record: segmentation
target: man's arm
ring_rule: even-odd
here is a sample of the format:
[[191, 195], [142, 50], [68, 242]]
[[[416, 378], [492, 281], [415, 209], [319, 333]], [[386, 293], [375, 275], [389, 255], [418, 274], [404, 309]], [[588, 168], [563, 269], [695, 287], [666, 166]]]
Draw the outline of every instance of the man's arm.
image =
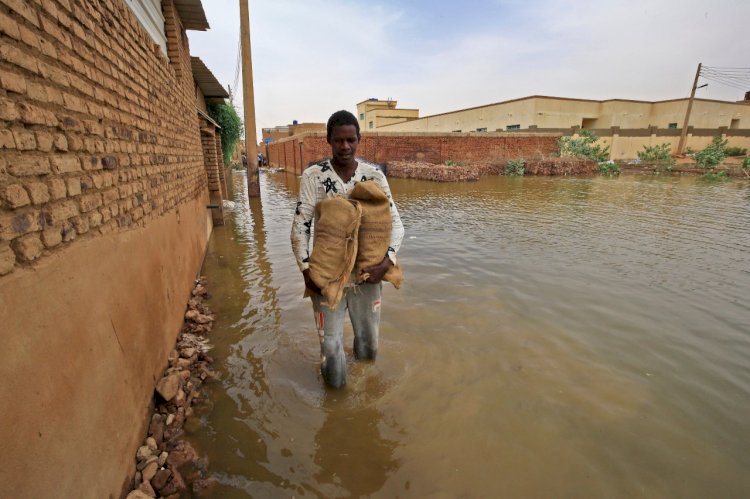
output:
[[291, 240], [293, 252], [298, 266], [303, 275], [306, 287], [312, 291], [319, 294], [320, 290], [313, 282], [309, 275], [309, 269], [310, 243], [314, 214], [314, 209], [316, 202], [316, 187], [311, 176], [303, 174], [300, 184], [300, 191], [297, 203], [296, 203], [291, 232]]

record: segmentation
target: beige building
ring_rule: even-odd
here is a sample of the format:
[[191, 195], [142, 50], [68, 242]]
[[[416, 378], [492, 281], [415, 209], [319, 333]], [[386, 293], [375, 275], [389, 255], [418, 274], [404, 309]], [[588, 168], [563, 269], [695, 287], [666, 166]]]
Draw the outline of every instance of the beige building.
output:
[[[404, 119], [395, 123], [382, 119], [370, 119], [385, 110], [380, 107], [365, 108], [364, 119], [379, 131], [398, 132], [485, 132], [533, 129], [564, 129], [574, 127], [586, 129], [604, 129], [614, 127], [625, 129], [646, 129], [652, 127], [663, 129], [681, 129], [689, 99], [675, 99], [655, 102], [617, 99], [599, 101], [595, 100], [540, 96], [530, 96], [522, 98], [418, 118]], [[750, 101], [733, 102], [695, 98], [689, 125], [701, 129], [725, 127], [729, 129], [750, 129]], [[362, 110], [371, 101], [365, 101], [358, 104], [361, 126], [363, 119]], [[416, 117], [419, 110], [412, 110]], [[385, 101], [374, 101], [378, 105]]]
[[419, 118], [419, 109], [403, 109], [397, 108], [397, 101], [393, 100], [380, 100], [375, 98], [371, 98], [357, 104], [357, 115], [360, 128], [363, 132], [390, 125], [396, 125], [415, 120]]
[[292, 124], [273, 127], [274, 128], [262, 128], [262, 142], [271, 142], [299, 134], [310, 132], [318, 132], [326, 130], [326, 123], [299, 123], [295, 120]]

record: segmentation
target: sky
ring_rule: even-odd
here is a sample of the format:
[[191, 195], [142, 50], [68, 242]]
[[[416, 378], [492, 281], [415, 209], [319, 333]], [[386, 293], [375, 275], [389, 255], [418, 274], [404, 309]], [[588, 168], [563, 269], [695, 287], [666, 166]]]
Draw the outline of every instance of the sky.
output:
[[[713, 67], [750, 67], [750, 38], [746, 29], [750, 11], [749, 0], [462, 0], [249, 0], [257, 137], [261, 139], [261, 129], [298, 122], [325, 122], [332, 112], [344, 108], [356, 114], [356, 104], [369, 98], [394, 99], [401, 108], [417, 109], [424, 116], [533, 95], [596, 99], [662, 100], [689, 96], [698, 63]], [[239, 0], [202, 0], [210, 28], [207, 32], [188, 31], [191, 55], [200, 57], [223, 85], [234, 87], [237, 71], [239, 39]], [[697, 97], [735, 101], [744, 98], [744, 90], [701, 79]], [[242, 118], [241, 71], [234, 103]]]

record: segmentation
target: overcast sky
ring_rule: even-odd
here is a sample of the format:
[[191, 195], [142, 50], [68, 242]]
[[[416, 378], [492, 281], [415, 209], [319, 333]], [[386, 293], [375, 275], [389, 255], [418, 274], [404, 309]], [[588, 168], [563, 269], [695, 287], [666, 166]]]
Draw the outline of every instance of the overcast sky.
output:
[[[688, 97], [698, 63], [713, 67], [750, 67], [750, 37], [747, 30], [750, 8], [749, 0], [474, 0], [250, 0], [251, 33], [258, 140], [261, 128], [300, 122], [325, 122], [332, 112], [344, 108], [356, 113], [356, 103], [372, 97], [397, 99], [399, 107], [418, 108], [423, 116], [532, 95], [601, 99], [616, 98], [652, 100]], [[224, 86], [234, 85], [239, 43], [239, 0], [202, 0], [211, 29], [206, 32], [189, 31], [191, 54], [201, 58]], [[744, 98], [742, 90], [712, 82], [697, 92], [698, 97], [735, 101]], [[234, 100], [242, 117], [242, 96], [240, 91]]]

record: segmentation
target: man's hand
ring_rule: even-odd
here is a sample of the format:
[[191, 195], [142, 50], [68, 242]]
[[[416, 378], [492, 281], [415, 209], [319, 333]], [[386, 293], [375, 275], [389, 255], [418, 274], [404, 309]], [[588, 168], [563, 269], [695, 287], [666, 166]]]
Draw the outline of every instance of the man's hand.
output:
[[306, 268], [303, 272], [303, 276], [306, 288], [313, 293], [317, 294], [321, 294], [321, 290], [314, 282], [310, 276], [310, 270]]
[[381, 282], [385, 274], [393, 264], [389, 257], [387, 256], [378, 264], [361, 270], [360, 273], [359, 278], [362, 282], [373, 283], [377, 283]]

